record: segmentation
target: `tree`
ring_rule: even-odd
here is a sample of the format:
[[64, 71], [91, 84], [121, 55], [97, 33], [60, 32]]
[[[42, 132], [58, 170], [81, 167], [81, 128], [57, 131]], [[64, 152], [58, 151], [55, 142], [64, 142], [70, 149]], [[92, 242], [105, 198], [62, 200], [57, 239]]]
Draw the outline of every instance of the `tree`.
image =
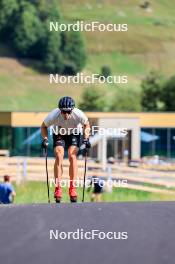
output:
[[80, 32], [57, 32], [51, 31], [53, 32], [48, 32], [49, 28], [49, 21], [58, 21], [62, 18], [60, 13], [58, 7], [57, 1], [53, 0], [50, 1], [46, 0], [31, 0], [36, 7], [39, 13], [39, 16], [42, 22], [43, 27], [45, 31], [44, 36], [40, 42], [40, 50], [42, 55], [44, 70], [48, 72], [57, 73], [61, 73], [73, 75], [82, 69], [85, 65], [86, 55], [84, 47], [84, 42]]
[[15, 49], [20, 56], [29, 57], [32, 55], [32, 47], [34, 50], [34, 47], [37, 43], [41, 36], [42, 30], [42, 25], [37, 12], [36, 8], [31, 4], [27, 2], [22, 2], [17, 16], [16, 15], [17, 19], [13, 36], [13, 44]]
[[140, 101], [140, 96], [139, 92], [131, 90], [124, 90], [124, 88], [119, 89], [112, 96], [109, 110], [112, 111], [122, 111], [126, 112], [130, 111], [137, 112], [141, 110]]
[[175, 111], [175, 75], [173, 76], [168, 80], [164, 83], [162, 93], [162, 99], [164, 103], [164, 110], [167, 111]]
[[18, 9], [18, 5], [17, 0], [1, 0], [0, 3], [0, 31], [4, 30], [3, 31], [5, 32], [9, 26], [14, 25], [13, 20], [12, 18], [14, 14]]
[[61, 49], [64, 61], [63, 60], [64, 66], [64, 74], [75, 75], [76, 73], [81, 71], [85, 65], [86, 61], [86, 55], [84, 42], [82, 36], [80, 32], [70, 31], [64, 31], [66, 32], [62, 32], [62, 45]]
[[107, 66], [103, 65], [105, 66], [102, 66], [101, 70], [101, 74], [100, 75], [106, 78], [111, 75], [111, 71], [110, 67], [106, 65]]
[[44, 71], [52, 73], [62, 73], [63, 69], [64, 69], [62, 53], [61, 52], [61, 47], [62, 39], [61, 32], [49, 32], [49, 25], [50, 21], [54, 20], [59, 21], [61, 16], [56, 4], [54, 1], [50, 2], [46, 1], [47, 0], [42, 0], [41, 2], [40, 0], [40, 5], [38, 8], [40, 13], [40, 17], [42, 21], [43, 28], [45, 33], [41, 40], [39, 44], [40, 48], [41, 56], [43, 63], [43, 67]]
[[39, 16], [41, 20], [41, 21], [45, 21], [54, 20], [59, 21], [61, 17], [61, 15], [58, 8], [58, 2], [55, 0], [30, 0], [30, 4], [31, 2], [36, 8], [38, 12]]
[[150, 74], [142, 81], [141, 86], [142, 89], [141, 94], [141, 100], [142, 110], [145, 111], [162, 111], [164, 106], [164, 102], [163, 104], [161, 93], [162, 95], [162, 90], [163, 78], [156, 72], [150, 72]]
[[60, 34], [57, 33], [59, 32], [49, 32], [45, 40], [45, 43], [43, 43], [43, 49], [42, 47], [43, 53], [43, 67], [46, 72], [55, 73], [60, 73], [63, 71], [64, 67], [62, 55], [60, 49], [61, 42], [61, 38]]
[[82, 100], [79, 106], [83, 111], [105, 111], [107, 108], [107, 103], [103, 92], [97, 88], [91, 87], [85, 90], [82, 96]]
[[7, 31], [7, 38], [4, 37], [6, 31], [3, 32], [3, 36], [20, 57], [31, 58], [40, 60], [41, 70], [43, 69], [47, 72], [68, 74], [73, 75], [80, 71], [84, 67], [86, 59], [86, 54], [82, 37], [80, 32], [49, 32], [49, 22], [54, 20], [58, 22], [60, 21], [61, 17], [56, 0], [5, 0], [0, 0], [0, 30], [2, 35], [2, 29], [11, 27], [11, 30]]

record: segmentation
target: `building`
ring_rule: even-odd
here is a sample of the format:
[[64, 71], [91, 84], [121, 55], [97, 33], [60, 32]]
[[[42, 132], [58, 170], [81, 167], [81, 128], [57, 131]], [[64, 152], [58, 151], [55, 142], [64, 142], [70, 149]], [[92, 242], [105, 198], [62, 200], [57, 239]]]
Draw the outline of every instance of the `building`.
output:
[[[140, 157], [158, 155], [165, 158], [175, 158], [175, 113], [114, 113], [88, 112], [87, 115], [92, 125], [107, 129], [108, 128], [126, 128], [128, 132], [127, 136], [124, 137], [106, 136], [99, 138], [91, 150], [91, 156], [100, 160], [112, 156], [119, 160], [123, 160], [125, 155], [127, 155], [129, 159], [140, 159]], [[40, 126], [43, 120], [48, 113], [46, 112], [39, 113], [23, 112], [0, 112], [0, 149], [7, 149], [10, 151], [10, 155], [19, 156], [25, 155], [26, 156], [42, 156], [40, 144], [41, 143]], [[54, 155], [50, 143], [50, 145], [49, 155]]]

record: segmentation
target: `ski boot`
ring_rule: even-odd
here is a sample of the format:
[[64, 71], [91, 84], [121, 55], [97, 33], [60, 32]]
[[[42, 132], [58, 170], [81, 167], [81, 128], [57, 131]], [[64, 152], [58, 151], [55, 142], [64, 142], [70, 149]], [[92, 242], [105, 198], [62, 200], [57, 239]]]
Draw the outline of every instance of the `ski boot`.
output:
[[56, 202], [56, 203], [60, 203], [61, 201], [62, 195], [62, 191], [61, 187], [55, 187], [54, 197]]
[[74, 187], [70, 187], [69, 190], [70, 202], [72, 203], [76, 203], [77, 201], [77, 195], [76, 188]]

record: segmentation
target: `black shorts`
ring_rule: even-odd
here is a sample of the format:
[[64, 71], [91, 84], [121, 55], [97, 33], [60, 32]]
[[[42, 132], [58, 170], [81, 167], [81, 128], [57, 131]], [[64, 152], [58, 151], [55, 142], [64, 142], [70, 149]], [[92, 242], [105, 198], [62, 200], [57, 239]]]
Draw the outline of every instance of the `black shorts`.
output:
[[61, 146], [65, 149], [67, 149], [71, 146], [75, 146], [79, 148], [81, 143], [81, 135], [72, 135], [74, 134], [68, 135], [62, 135], [58, 134], [60, 135], [53, 134], [53, 148], [55, 148], [57, 146]]

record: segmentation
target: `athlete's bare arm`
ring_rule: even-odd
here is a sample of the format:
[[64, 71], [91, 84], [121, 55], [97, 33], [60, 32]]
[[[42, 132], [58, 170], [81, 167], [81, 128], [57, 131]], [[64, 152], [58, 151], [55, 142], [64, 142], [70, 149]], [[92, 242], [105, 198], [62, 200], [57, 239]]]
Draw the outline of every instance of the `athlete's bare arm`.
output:
[[47, 127], [44, 122], [43, 122], [41, 126], [41, 134], [43, 139], [48, 139], [48, 132]]
[[84, 138], [87, 139], [90, 137], [90, 124], [88, 120], [84, 125], [83, 132], [84, 130]]

